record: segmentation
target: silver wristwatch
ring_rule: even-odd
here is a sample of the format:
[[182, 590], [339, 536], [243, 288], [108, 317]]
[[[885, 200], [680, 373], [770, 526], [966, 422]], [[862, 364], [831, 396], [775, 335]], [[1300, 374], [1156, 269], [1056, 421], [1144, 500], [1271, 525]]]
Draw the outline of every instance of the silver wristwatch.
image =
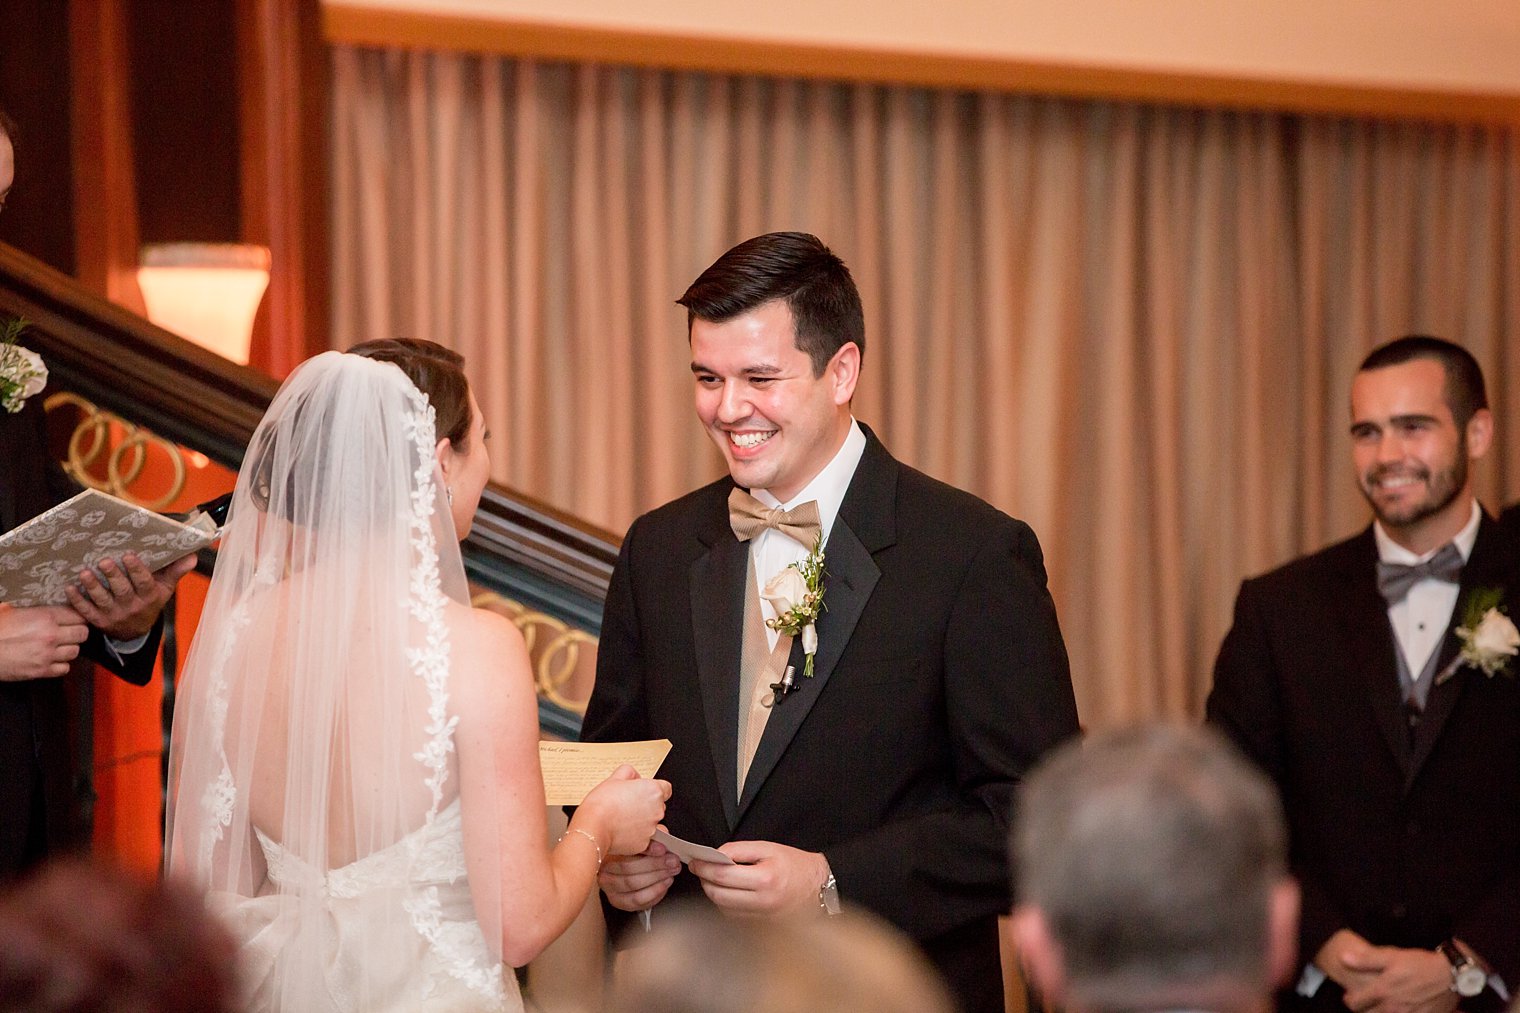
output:
[[827, 879], [819, 889], [819, 904], [822, 911], [828, 915], [837, 915], [841, 913], [841, 908], [835, 875], [830, 871]]
[[1471, 998], [1480, 994], [1487, 985], [1487, 971], [1451, 939], [1438, 944], [1437, 952], [1447, 959], [1451, 966], [1451, 991], [1464, 998]]

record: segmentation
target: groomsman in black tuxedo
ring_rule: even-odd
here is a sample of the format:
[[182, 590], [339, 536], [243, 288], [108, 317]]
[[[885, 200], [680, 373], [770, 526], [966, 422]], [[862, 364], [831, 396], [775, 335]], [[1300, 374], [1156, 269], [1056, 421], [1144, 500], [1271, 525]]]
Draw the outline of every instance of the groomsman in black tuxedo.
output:
[[1520, 544], [1520, 503], [1515, 503], [1504, 509], [1499, 518], [1498, 524], [1501, 530], [1511, 541]]
[[[160, 614], [180, 576], [195, 566], [193, 556], [151, 574], [133, 554], [101, 563], [104, 580], [92, 572], [82, 574], [68, 605], [17, 608], [0, 601], [0, 881], [54, 852], [77, 843], [70, 813], [74, 799], [67, 700], [63, 680], [81, 653], [135, 684], [145, 684], [151, 676], [158, 643]], [[8, 531], [77, 491], [49, 456], [40, 393], [27, 398], [17, 412], [0, 411], [0, 532]], [[14, 175], [14, 151], [8, 119], [0, 112], [0, 207], [8, 194]]]
[[[1411, 335], [1375, 349], [1363, 362], [1351, 390], [1351, 432], [1356, 475], [1375, 520], [1362, 534], [1242, 584], [1231, 630], [1219, 653], [1207, 714], [1277, 781], [1290, 823], [1292, 862], [1304, 890], [1300, 937], [1303, 974], [1284, 1004], [1359, 1011], [1497, 1009], [1520, 982], [1520, 690], [1513, 651], [1517, 552], [1473, 497], [1470, 467], [1490, 449], [1494, 430], [1481, 371], [1468, 351], [1440, 339]], [[1487, 616], [1476, 638], [1467, 633]]]
[[[591, 742], [668, 737], [674, 747], [661, 772], [675, 785], [666, 818], [671, 834], [725, 851], [738, 865], [693, 861], [689, 874], [656, 844], [643, 856], [611, 858], [601, 877], [612, 928], [670, 896], [703, 896], [726, 911], [749, 914], [832, 913], [842, 904], [873, 909], [913, 937], [941, 970], [966, 1011], [1003, 1010], [996, 917], [1010, 907], [1005, 844], [1015, 785], [1041, 754], [1079, 730], [1068, 665], [1036, 537], [1027, 525], [896, 461], [850, 410], [865, 345], [861, 300], [845, 265], [814, 236], [776, 232], [741, 243], [708, 268], [685, 292], [696, 412], [727, 461], [730, 475], [640, 518], [629, 528], [608, 593], [594, 690], [582, 733]], [[807, 594], [814, 549], [821, 549], [821, 609]]]

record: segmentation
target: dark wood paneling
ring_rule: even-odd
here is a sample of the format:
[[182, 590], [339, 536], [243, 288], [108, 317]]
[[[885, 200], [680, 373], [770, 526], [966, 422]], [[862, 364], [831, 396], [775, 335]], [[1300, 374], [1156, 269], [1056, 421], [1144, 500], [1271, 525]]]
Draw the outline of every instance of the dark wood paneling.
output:
[[328, 160], [326, 134], [328, 79], [328, 60], [321, 33], [321, 12], [318, 0], [236, 0], [241, 108], [243, 239], [270, 247], [271, 281], [254, 329], [253, 363], [281, 377], [306, 357], [328, 347]]
[[133, 165], [129, 59], [127, 41], [127, 0], [72, 0], [69, 10], [73, 128], [72, 151], [74, 191], [75, 275], [86, 287], [140, 313], [145, 311], [136, 280], [138, 256], [135, 173]]
[[58, 0], [3, 0], [0, 4], [0, 104], [17, 123], [16, 179], [11, 198], [0, 218], [0, 240], [23, 249], [61, 271], [74, 271], [73, 201], [68, 26], [68, 6]]
[[239, 99], [234, 0], [201, 0], [173, 2], [162, 0], [131, 0], [127, 17], [130, 53], [132, 131], [136, 173], [139, 235], [143, 243], [180, 242], [237, 242], [241, 237]]

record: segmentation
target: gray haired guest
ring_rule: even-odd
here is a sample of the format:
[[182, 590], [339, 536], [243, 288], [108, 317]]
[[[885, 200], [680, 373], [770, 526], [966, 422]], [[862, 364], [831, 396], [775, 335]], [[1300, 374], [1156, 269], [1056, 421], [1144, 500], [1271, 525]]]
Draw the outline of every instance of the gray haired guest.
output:
[[1100, 735], [1061, 747], [1024, 784], [1012, 840], [1015, 898], [1012, 930], [1029, 975], [1050, 1003], [1081, 1013], [1129, 1013], [1181, 1009], [1239, 1013], [1268, 1008], [1274, 987], [1288, 976], [1294, 959], [1299, 893], [1286, 867], [1286, 830], [1274, 787], [1219, 735], [1202, 729], [1153, 724]]

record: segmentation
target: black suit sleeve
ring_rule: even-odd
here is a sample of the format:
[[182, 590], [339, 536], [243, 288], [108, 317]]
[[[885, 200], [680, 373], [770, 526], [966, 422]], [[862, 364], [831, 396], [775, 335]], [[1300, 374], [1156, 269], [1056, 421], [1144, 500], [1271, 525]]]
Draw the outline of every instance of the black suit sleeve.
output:
[[154, 625], [142, 647], [118, 660], [107, 643], [105, 635], [92, 627], [87, 640], [81, 649], [82, 654], [131, 684], [139, 686], [146, 685], [151, 679], [163, 628], [163, 620], [161, 615]]
[[870, 908], [919, 939], [929, 939], [982, 916], [1005, 912], [1009, 906], [1008, 832], [1016, 788], [1022, 776], [1049, 748], [1080, 731], [1067, 658], [1036, 537], [1026, 525], [1015, 521], [978, 534], [981, 543], [968, 564], [950, 609], [944, 639], [943, 678], [955, 800], [944, 808], [885, 824], [871, 832], [827, 847], [824, 852], [847, 900]]
[[[1285, 797], [1286, 764], [1283, 752], [1283, 716], [1271, 640], [1261, 613], [1259, 588], [1252, 580], [1243, 583], [1236, 601], [1233, 623], [1223, 642], [1215, 664], [1214, 683], [1206, 705], [1207, 720], [1227, 736], [1272, 779]], [[1339, 929], [1346, 927], [1346, 920], [1320, 884], [1301, 867], [1293, 868], [1302, 892], [1299, 938], [1302, 961], [1311, 962], [1321, 946]], [[1290, 801], [1283, 797], [1285, 810]]]

